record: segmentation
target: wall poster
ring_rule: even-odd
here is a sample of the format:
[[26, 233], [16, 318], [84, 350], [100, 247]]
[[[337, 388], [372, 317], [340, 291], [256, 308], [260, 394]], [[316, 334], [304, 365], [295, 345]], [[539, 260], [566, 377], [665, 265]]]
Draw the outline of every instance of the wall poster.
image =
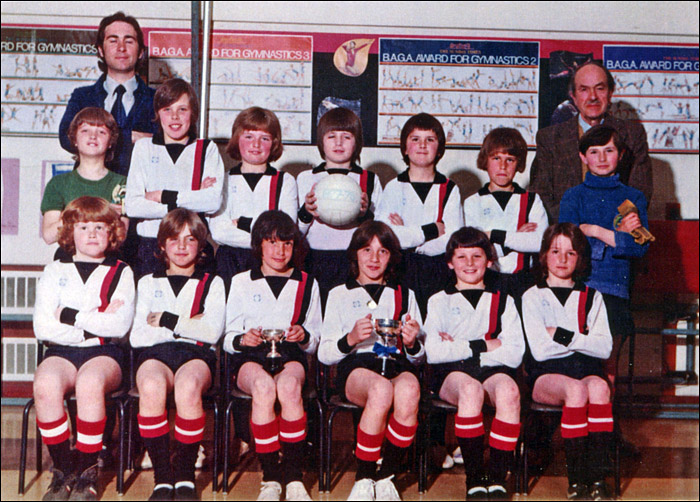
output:
[[613, 75], [616, 85], [611, 112], [619, 118], [639, 120], [646, 130], [650, 150], [658, 152], [689, 152], [698, 150], [699, 88], [699, 49], [658, 46], [604, 45], [603, 49], [604, 63]]
[[398, 144], [401, 129], [406, 120], [415, 113], [426, 112], [435, 115], [444, 126], [448, 146], [480, 146], [484, 138], [492, 128], [504, 126], [519, 129], [529, 146], [534, 146], [538, 114], [539, 42], [529, 42], [412, 39], [380, 39], [379, 68], [379, 95], [378, 144]]
[[[251, 106], [260, 106], [272, 110], [279, 118], [285, 143], [309, 143], [311, 139], [311, 108], [313, 36], [225, 33], [213, 33], [209, 110], [209, 136], [217, 138], [230, 138], [233, 121], [240, 111]], [[176, 76], [190, 80], [190, 33], [151, 31], [149, 35], [149, 49], [150, 53], [149, 78], [152, 85]]]
[[97, 64], [97, 52], [94, 43], [96, 30], [84, 29], [17, 27], [2, 26], [1, 84], [2, 94], [1, 102], [2, 124], [2, 135], [39, 136], [58, 135], [58, 127], [66, 105], [74, 89], [94, 82], [101, 74]]

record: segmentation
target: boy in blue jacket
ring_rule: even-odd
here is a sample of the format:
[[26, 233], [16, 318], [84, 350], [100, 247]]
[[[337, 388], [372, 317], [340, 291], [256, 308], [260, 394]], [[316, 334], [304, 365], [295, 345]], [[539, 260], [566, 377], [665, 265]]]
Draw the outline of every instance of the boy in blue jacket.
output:
[[[602, 124], [593, 127], [583, 135], [579, 143], [580, 158], [588, 169], [583, 183], [566, 191], [561, 201], [559, 221], [577, 224], [588, 239], [591, 249], [591, 272], [586, 284], [602, 293], [607, 310], [614, 343], [613, 351], [606, 365], [606, 372], [612, 383], [615, 375], [615, 365], [619, 348], [623, 340], [635, 331], [629, 303], [631, 259], [644, 256], [648, 247], [648, 243], [638, 243], [631, 232], [641, 227], [648, 228], [646, 197], [639, 190], [623, 185], [616, 171], [619, 162], [626, 153], [626, 147], [615, 129]], [[617, 207], [626, 200], [632, 202], [637, 210], [621, 218]]]

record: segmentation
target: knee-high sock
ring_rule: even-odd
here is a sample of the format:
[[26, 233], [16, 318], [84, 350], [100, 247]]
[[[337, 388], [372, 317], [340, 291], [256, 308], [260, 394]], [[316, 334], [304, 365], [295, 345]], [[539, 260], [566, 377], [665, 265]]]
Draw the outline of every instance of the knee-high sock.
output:
[[588, 430], [587, 407], [570, 407], [564, 406], [563, 409], [561, 423], [561, 434], [564, 441], [565, 450], [567, 465], [567, 472], [569, 484], [586, 483], [585, 466], [586, 446], [588, 442]]
[[587, 456], [587, 470], [590, 476], [589, 482], [603, 481], [605, 478], [611, 466], [611, 446], [614, 440], [613, 434], [614, 424], [612, 412], [612, 404], [588, 404], [588, 422], [589, 436]]
[[289, 483], [293, 481], [302, 481], [303, 477], [303, 470], [305, 442], [307, 429], [307, 417], [305, 413], [301, 419], [294, 421], [290, 421], [280, 418], [280, 441], [283, 455], [282, 470], [285, 476], [285, 483]]
[[407, 449], [414, 441], [417, 425], [409, 426], [404, 425], [398, 422], [392, 413], [385, 434], [387, 440], [384, 446], [383, 462], [378, 474], [378, 479], [384, 479], [390, 476], [398, 473], [401, 461]]
[[153, 464], [155, 484], [173, 484], [173, 477], [170, 464], [170, 446], [168, 416], [166, 411], [163, 415], [155, 416], [144, 416], [139, 414], [137, 418], [139, 426], [139, 431]]
[[504, 422], [494, 417], [489, 438], [490, 450], [490, 463], [489, 474], [492, 482], [498, 484], [504, 484], [508, 473], [513, 464], [514, 452], [520, 432], [521, 425], [519, 422], [515, 424]]
[[77, 420], [77, 435], [76, 447], [78, 451], [76, 455], [76, 472], [80, 474], [86, 469], [96, 464], [99, 453], [102, 449], [104, 428], [105, 430], [106, 417], [99, 421], [93, 422], [84, 421], [78, 415]]
[[47, 445], [55, 469], [60, 470], [63, 474], [67, 475], [71, 473], [73, 469], [69, 439], [70, 437], [70, 431], [68, 425], [68, 416], [64, 413], [63, 417], [55, 421], [47, 422], [42, 422], [37, 419], [37, 425], [39, 429], [43, 443]]
[[358, 470], [356, 476], [356, 480], [367, 478], [373, 479], [376, 475], [376, 463], [381, 454], [381, 448], [384, 437], [384, 432], [374, 435], [366, 434], [358, 425], [357, 434], [357, 443], [355, 452], [358, 462]]
[[187, 481], [194, 482], [195, 476], [195, 465], [200, 444], [203, 438], [206, 415], [200, 417], [195, 419], [184, 419], [180, 415], [176, 415], [175, 428], [175, 455], [173, 465], [174, 482]]
[[250, 421], [250, 429], [255, 443], [255, 447], [263, 472], [263, 481], [276, 481], [281, 483], [283, 481], [279, 463], [279, 454], [280, 446], [279, 435], [280, 429], [279, 418], [276, 418], [272, 421], [265, 424], [256, 424]]
[[455, 418], [455, 435], [460, 446], [464, 462], [466, 477], [466, 482], [468, 487], [476, 485], [481, 483], [483, 478], [484, 462], [484, 435], [483, 416], [480, 412], [477, 416], [467, 417], [457, 415]]

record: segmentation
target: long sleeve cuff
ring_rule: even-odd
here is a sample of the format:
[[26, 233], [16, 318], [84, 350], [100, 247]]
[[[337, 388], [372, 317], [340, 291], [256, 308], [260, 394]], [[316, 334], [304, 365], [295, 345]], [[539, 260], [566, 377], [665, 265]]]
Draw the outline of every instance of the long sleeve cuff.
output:
[[163, 190], [161, 196], [161, 203], [166, 204], [168, 208], [168, 211], [172, 211], [172, 210], [177, 208], [177, 200], [178, 192], [169, 190]]
[[76, 317], [79, 312], [78, 310], [66, 307], [64, 307], [61, 312], [60, 317], [60, 322], [67, 325], [74, 326], [76, 321]]
[[348, 354], [353, 351], [353, 347], [349, 345], [348, 341], [347, 340], [347, 335], [345, 335], [339, 340], [338, 341], [338, 349], [344, 354]]
[[419, 340], [415, 340], [413, 347], [410, 347], [406, 346], [406, 353], [409, 355], [414, 356], [420, 353], [422, 347], [420, 342]]
[[242, 341], [243, 335], [238, 335], [233, 338], [232, 343], [234, 350], [239, 351], [239, 352], [244, 350], [246, 348], [242, 346]]
[[159, 327], [164, 327], [172, 331], [174, 331], [179, 319], [178, 315], [165, 311], [164, 311], [161, 316], [159, 323]]
[[490, 237], [490, 241], [494, 244], [498, 244], [502, 246], [504, 246], [506, 237], [506, 232], [507, 231], [494, 229], [495, 230], [491, 230]]
[[439, 231], [436, 223], [433, 223], [421, 226], [426, 242], [435, 239], [439, 236]]
[[365, 213], [358, 218], [358, 222], [362, 223], [362, 222], [366, 221], [370, 221], [374, 220], [374, 213], [368, 208]]
[[555, 342], [565, 346], [568, 346], [571, 342], [574, 335], [574, 332], [565, 329], [557, 326], [553, 339]]
[[305, 205], [302, 205], [298, 212], [298, 218], [302, 223], [309, 224], [313, 221], [313, 215], [307, 211]]
[[252, 218], [248, 217], [243, 217], [243, 216], [238, 218], [238, 229], [242, 230], [248, 233], [251, 233]]
[[469, 342], [470, 349], [471, 349], [473, 354], [476, 355], [487, 351], [487, 346], [485, 340], [473, 340]]

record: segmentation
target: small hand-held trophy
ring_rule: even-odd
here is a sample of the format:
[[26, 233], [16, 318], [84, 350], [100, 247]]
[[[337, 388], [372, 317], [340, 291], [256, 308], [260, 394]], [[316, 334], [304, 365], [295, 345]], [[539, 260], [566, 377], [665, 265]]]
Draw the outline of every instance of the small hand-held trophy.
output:
[[281, 329], [262, 329], [262, 339], [266, 342], [270, 344], [270, 350], [266, 357], [264, 368], [272, 375], [274, 375], [282, 369], [282, 359], [281, 355], [277, 350], [277, 343], [281, 342], [285, 337], [285, 330]]
[[383, 347], [375, 347], [375, 351], [380, 359], [382, 359], [382, 365], [381, 372], [382, 376], [386, 376], [386, 361], [391, 357], [390, 355], [398, 352], [397, 343], [397, 336], [400, 336], [401, 325], [401, 321], [392, 319], [374, 319], [374, 325], [375, 331], [379, 336], [382, 341]]

